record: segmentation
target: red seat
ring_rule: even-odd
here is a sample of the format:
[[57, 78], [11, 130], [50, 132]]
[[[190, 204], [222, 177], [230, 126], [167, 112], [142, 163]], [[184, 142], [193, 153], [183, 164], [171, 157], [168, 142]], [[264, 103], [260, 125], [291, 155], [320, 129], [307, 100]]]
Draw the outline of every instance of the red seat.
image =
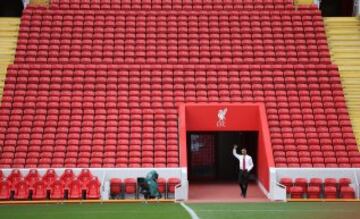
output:
[[56, 181], [52, 183], [50, 193], [50, 199], [55, 200], [59, 200], [64, 199], [64, 187], [62, 181], [58, 180], [56, 180]]
[[158, 191], [161, 193], [165, 193], [166, 191], [166, 179], [162, 178], [158, 178], [157, 182], [158, 184]]
[[355, 197], [355, 192], [353, 188], [349, 186], [342, 186], [340, 190], [340, 198], [345, 199], [354, 199]]
[[90, 171], [89, 169], [82, 169], [78, 177], [78, 179], [82, 185], [83, 188], [86, 188], [88, 184], [93, 177], [93, 176]]
[[122, 180], [119, 178], [112, 178], [110, 181], [110, 194], [113, 196], [117, 196], [121, 194], [122, 190]]
[[291, 187], [289, 191], [290, 195], [291, 198], [294, 199], [299, 199], [303, 198], [304, 194], [304, 192], [303, 187], [297, 186], [293, 186], [295, 187]]
[[11, 184], [12, 190], [15, 190], [15, 186], [22, 180], [22, 175], [20, 171], [21, 170], [15, 169], [13, 169], [10, 174], [7, 178], [7, 181]]
[[309, 184], [309, 186], [317, 187], [321, 188], [322, 184], [322, 179], [320, 178], [311, 178]]
[[336, 199], [337, 197], [337, 191], [336, 187], [332, 186], [325, 186], [324, 191], [324, 198], [327, 199]]
[[51, 187], [51, 186], [57, 179], [57, 175], [54, 169], [48, 169], [44, 175], [42, 179], [42, 180], [45, 184], [45, 185], [48, 189], [49, 191]]
[[64, 173], [60, 176], [60, 180], [61, 180], [65, 188], [65, 189], [69, 188], [69, 185], [75, 180], [75, 176], [72, 169], [65, 169]]
[[290, 193], [290, 189], [293, 185], [293, 180], [291, 178], [283, 177], [285, 178], [281, 178], [279, 183], [285, 186], [286, 188], [286, 192], [289, 193]]
[[136, 180], [133, 178], [127, 178], [124, 180], [124, 184], [125, 194], [135, 194], [136, 192]]
[[32, 199], [35, 200], [43, 200], [47, 198], [47, 192], [45, 183], [41, 181], [37, 182], [33, 185], [33, 190]]
[[340, 178], [339, 181], [339, 189], [341, 190], [342, 187], [349, 187], [349, 186], [351, 183], [351, 179], [347, 178]]
[[337, 188], [337, 180], [334, 178], [326, 178], [324, 181], [324, 186], [328, 186]]
[[175, 187], [182, 182], [179, 180], [181, 179], [177, 178], [171, 177], [173, 178], [169, 178], [167, 182], [168, 187], [167, 189], [168, 193], [175, 193]]
[[28, 174], [25, 178], [25, 180], [29, 187], [32, 189], [34, 184], [38, 182], [40, 180], [40, 176], [37, 170], [38, 169], [31, 169]]
[[11, 195], [11, 187], [9, 182], [5, 181], [1, 181], [0, 184], [0, 200], [9, 200]]
[[19, 181], [15, 187], [15, 192], [14, 199], [17, 200], [25, 200], [29, 198], [29, 189], [27, 183], [24, 181], [20, 181], [20, 183]]
[[69, 189], [68, 198], [71, 199], [81, 199], [82, 197], [82, 191], [81, 184], [79, 180], [73, 180], [69, 185]]
[[310, 186], [308, 187], [307, 198], [312, 199], [316, 199], [320, 198], [321, 191], [319, 186]]
[[97, 177], [92, 177], [92, 179], [88, 182], [87, 186], [86, 197], [88, 199], [99, 199], [100, 197], [100, 187], [101, 185]]
[[304, 192], [305, 192], [306, 194], [307, 190], [308, 183], [306, 178], [296, 178], [294, 184], [294, 186], [297, 186], [302, 187]]

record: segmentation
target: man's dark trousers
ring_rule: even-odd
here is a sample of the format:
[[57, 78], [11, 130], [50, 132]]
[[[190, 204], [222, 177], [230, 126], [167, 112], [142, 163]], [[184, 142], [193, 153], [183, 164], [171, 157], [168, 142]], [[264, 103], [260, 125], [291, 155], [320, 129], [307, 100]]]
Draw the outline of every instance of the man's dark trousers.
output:
[[246, 197], [247, 188], [248, 186], [248, 182], [249, 174], [247, 170], [239, 170], [239, 183], [241, 190], [241, 192], [244, 197]]

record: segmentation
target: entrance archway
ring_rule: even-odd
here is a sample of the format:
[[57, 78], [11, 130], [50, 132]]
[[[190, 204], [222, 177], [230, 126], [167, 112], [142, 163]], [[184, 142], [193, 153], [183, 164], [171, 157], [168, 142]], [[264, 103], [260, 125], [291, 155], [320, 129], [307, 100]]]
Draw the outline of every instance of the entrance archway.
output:
[[181, 167], [187, 167], [188, 163], [188, 152], [187, 148], [188, 138], [187, 133], [196, 132], [239, 132], [250, 131], [257, 132], [258, 148], [256, 156], [257, 160], [255, 166], [258, 178], [259, 185], [267, 195], [269, 189], [269, 168], [274, 166], [268, 123], [267, 121], [265, 107], [263, 103], [249, 103], [229, 104], [226, 103], [222, 104], [184, 104], [179, 107], [179, 120], [180, 150], [181, 152], [180, 157]]

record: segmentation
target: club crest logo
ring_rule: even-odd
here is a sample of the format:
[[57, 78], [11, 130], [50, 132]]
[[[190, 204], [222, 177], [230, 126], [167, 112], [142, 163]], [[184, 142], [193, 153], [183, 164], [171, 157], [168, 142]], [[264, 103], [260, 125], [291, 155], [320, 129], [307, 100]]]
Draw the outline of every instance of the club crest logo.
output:
[[222, 109], [218, 110], [218, 114], [217, 115], [218, 119], [217, 123], [217, 127], [225, 127], [226, 117], [227, 112], [227, 108]]

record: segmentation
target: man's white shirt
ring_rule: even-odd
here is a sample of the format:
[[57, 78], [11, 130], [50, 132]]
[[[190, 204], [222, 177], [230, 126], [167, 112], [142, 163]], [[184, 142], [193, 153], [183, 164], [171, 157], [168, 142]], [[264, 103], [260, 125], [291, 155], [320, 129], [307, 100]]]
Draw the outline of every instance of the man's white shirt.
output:
[[[247, 155], [245, 155], [245, 166], [247, 171], [251, 171], [254, 166], [253, 163], [251, 156]], [[236, 149], [234, 147], [233, 151], [233, 155], [239, 160], [239, 166], [240, 170], [243, 170], [243, 163], [244, 155], [241, 155], [236, 153]]]

